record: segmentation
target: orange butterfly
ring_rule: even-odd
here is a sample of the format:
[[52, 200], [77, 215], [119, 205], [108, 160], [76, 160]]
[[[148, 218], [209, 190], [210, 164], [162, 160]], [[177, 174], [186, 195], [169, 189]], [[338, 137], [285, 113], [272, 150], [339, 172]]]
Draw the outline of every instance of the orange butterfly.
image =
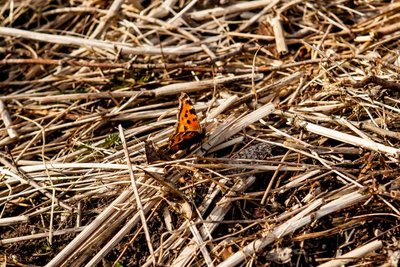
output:
[[179, 101], [179, 109], [177, 117], [178, 121], [176, 125], [176, 129], [174, 134], [170, 137], [169, 142], [169, 150], [172, 152], [176, 152], [183, 149], [188, 148], [193, 144], [200, 142], [204, 134], [192, 103], [188, 95], [182, 92]]

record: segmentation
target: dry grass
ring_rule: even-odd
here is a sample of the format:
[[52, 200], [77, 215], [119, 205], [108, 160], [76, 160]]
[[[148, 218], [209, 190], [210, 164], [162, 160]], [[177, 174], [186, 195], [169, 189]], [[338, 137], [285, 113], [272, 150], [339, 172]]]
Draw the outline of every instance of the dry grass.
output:
[[[397, 266], [400, 256], [399, 227], [400, 86], [397, 82], [400, 70], [400, 4], [393, 1], [291, 1], [287, 0], [217, 1], [9, 1], [1, 1], [0, 54], [1, 175], [0, 186], [0, 261], [6, 266], [111, 266], [277, 266], [340, 266], [347, 263], [357, 266]], [[178, 153], [169, 159], [148, 165], [144, 152], [144, 141], [150, 141], [164, 149], [174, 128], [180, 92], [189, 94], [207, 132], [201, 145]]]

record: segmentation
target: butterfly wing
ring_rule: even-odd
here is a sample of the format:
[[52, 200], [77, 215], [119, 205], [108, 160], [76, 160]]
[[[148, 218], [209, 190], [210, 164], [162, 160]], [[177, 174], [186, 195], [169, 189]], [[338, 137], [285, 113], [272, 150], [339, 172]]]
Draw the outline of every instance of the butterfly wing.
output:
[[187, 132], [183, 132], [177, 133], [170, 138], [169, 141], [169, 149], [171, 152], [175, 152], [189, 147], [193, 144], [200, 142], [203, 136], [202, 133], [191, 131]]
[[201, 141], [203, 135], [201, 126], [192, 103], [188, 95], [184, 93], [182, 93], [179, 99], [179, 109], [177, 117], [178, 120], [175, 133], [170, 137], [169, 142], [169, 147], [170, 151], [175, 152], [182, 149], [189, 147], [193, 144]]
[[186, 93], [182, 93], [179, 99], [180, 106], [179, 107], [178, 118], [178, 123], [176, 131], [177, 133], [181, 132], [185, 132], [192, 131], [201, 133], [202, 131], [202, 127], [201, 129], [200, 123], [197, 117], [196, 112], [191, 101], [189, 97]]

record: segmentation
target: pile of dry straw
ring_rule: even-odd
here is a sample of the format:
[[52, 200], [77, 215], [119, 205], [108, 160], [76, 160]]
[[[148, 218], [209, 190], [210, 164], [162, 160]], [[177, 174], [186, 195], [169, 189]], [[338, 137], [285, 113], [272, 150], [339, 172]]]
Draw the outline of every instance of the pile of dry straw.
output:
[[[349, 263], [359, 266], [396, 266], [400, 256], [399, 227], [400, 86], [397, 82], [400, 71], [400, 4], [395, 1], [311, 1], [267, 0], [245, 1], [127, 1], [19, 1], [7, 0], [0, 7], [0, 111], [1, 115], [0, 162], [0, 260], [11, 266], [41, 265], [58, 266], [252, 266], [284, 264], [288, 266], [339, 266]], [[186, 92], [191, 98], [206, 134], [201, 143], [151, 164], [146, 160], [143, 144], [153, 142], [158, 149], [164, 149], [174, 129], [180, 92]]]

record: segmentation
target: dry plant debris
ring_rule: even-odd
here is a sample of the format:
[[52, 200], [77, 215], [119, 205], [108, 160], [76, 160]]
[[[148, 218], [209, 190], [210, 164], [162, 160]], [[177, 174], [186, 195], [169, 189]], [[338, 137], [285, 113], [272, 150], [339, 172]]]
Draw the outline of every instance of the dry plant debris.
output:
[[[398, 266], [400, 255], [400, 168], [400, 84], [400, 3], [396, 1], [299, 1], [277, 0], [235, 1], [175, 1], [24, 1], [6, 0], [1, 2], [0, 49], [0, 165], [0, 260], [6, 266], [338, 266], [346, 264], [357, 266]], [[189, 94], [206, 133], [201, 145], [147, 163], [145, 153], [145, 143], [154, 150], [164, 149], [174, 129], [179, 95], [183, 92]]]

